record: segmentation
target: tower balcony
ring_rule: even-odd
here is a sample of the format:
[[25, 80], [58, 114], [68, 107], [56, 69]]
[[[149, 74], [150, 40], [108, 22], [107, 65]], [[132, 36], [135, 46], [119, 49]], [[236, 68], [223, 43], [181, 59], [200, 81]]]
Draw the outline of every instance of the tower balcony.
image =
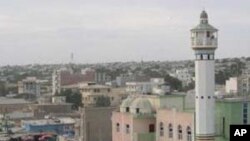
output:
[[191, 39], [191, 45], [193, 49], [198, 49], [198, 48], [202, 49], [215, 48], [213, 49], [217, 48], [218, 43], [217, 42], [217, 38], [203, 38], [201, 39], [193, 37]]

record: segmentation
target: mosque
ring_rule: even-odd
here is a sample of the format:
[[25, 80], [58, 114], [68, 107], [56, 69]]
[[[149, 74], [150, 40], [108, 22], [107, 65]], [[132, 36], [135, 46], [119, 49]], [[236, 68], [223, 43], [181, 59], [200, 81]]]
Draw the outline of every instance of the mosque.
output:
[[250, 114], [249, 110], [250, 106], [250, 99], [243, 97], [220, 98], [214, 95], [215, 84], [214, 67], [215, 51], [217, 47], [217, 39], [218, 41], [217, 29], [212, 26], [208, 23], [208, 14], [203, 10], [200, 16], [200, 24], [191, 30], [191, 46], [195, 53], [195, 70], [196, 74], [195, 78], [196, 82], [195, 95], [192, 96], [185, 93], [175, 93], [163, 95], [132, 95], [123, 101], [119, 110], [112, 113], [112, 140], [115, 141], [229, 141], [230, 136], [229, 131], [230, 124], [250, 124]]

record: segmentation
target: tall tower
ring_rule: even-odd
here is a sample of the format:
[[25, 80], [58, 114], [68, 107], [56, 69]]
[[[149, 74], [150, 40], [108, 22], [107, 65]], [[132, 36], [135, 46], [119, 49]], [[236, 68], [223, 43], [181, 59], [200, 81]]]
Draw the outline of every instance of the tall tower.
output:
[[195, 90], [196, 94], [195, 98], [195, 107], [196, 105], [195, 111], [196, 137], [196, 141], [214, 141], [215, 129], [215, 99], [214, 95], [215, 83], [214, 57], [214, 53], [217, 47], [217, 29], [212, 26], [208, 23], [208, 16], [206, 12], [202, 11], [200, 18], [200, 24], [191, 30], [191, 46], [195, 53], [195, 86], [196, 86]]

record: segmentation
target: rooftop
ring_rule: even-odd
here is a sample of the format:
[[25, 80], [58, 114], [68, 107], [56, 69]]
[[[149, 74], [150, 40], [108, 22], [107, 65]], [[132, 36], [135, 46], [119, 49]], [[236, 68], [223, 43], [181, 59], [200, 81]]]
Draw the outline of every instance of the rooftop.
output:
[[23, 120], [22, 122], [25, 124], [34, 125], [32, 126], [45, 125], [51, 125], [66, 124], [74, 124], [75, 122], [75, 120], [71, 118], [67, 117], [59, 117], [61, 118], [48, 119], [32, 120]]
[[0, 105], [3, 104], [27, 104], [32, 103], [23, 99], [13, 98], [12, 98], [0, 97]]

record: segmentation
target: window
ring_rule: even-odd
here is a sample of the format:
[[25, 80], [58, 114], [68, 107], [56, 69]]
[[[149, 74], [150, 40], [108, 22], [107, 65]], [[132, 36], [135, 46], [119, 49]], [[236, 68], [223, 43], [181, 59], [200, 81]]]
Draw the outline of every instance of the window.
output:
[[116, 131], [119, 132], [120, 130], [120, 124], [118, 122], [116, 125]]
[[208, 60], [208, 55], [207, 54], [203, 54], [203, 58], [204, 60]]
[[139, 114], [140, 110], [139, 108], [136, 108], [136, 113]]
[[182, 129], [181, 125], [178, 125], [178, 139], [181, 140], [182, 140]]
[[155, 125], [153, 124], [149, 124], [149, 132], [151, 133], [155, 132]]
[[190, 126], [188, 126], [187, 129], [187, 141], [192, 141], [192, 134]]
[[210, 32], [208, 30], [206, 34], [208, 38], [209, 36], [210, 38]]
[[243, 103], [243, 124], [247, 124], [248, 122], [248, 103]]
[[129, 124], [126, 124], [126, 133], [129, 134], [130, 132], [130, 128]]
[[160, 122], [159, 125], [159, 134], [160, 136], [164, 136], [164, 126], [163, 122]]
[[169, 138], [173, 138], [173, 128], [172, 124], [169, 124], [168, 127], [168, 136]]
[[130, 108], [129, 110], [129, 107], [126, 107], [126, 112], [129, 112]]
[[201, 59], [201, 55], [199, 54], [197, 54], [196, 57], [197, 60], [200, 60]]

